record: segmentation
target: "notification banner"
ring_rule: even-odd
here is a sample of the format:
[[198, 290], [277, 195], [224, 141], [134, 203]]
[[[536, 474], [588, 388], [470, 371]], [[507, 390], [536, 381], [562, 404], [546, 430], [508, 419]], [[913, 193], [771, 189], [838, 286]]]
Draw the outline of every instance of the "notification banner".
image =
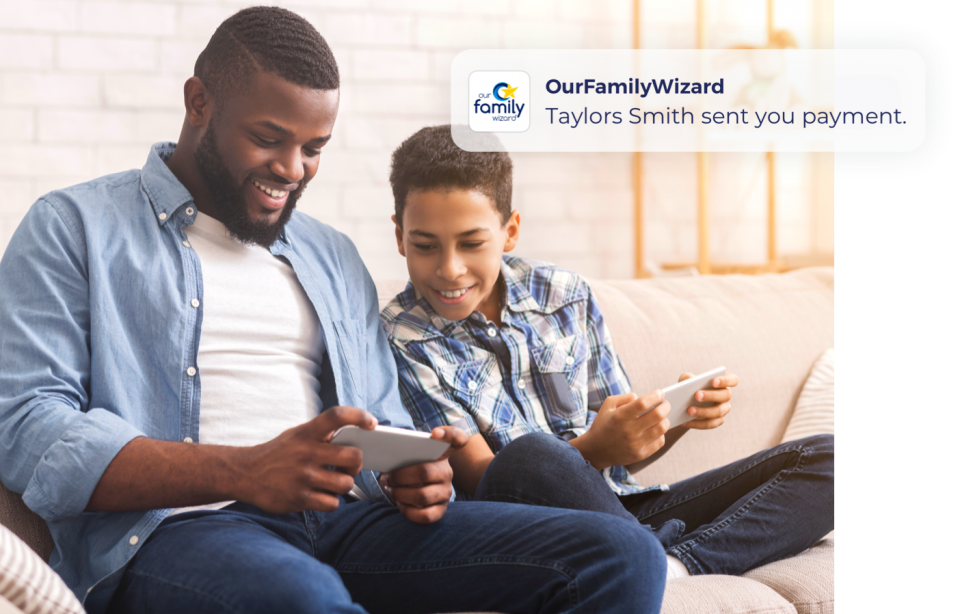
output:
[[918, 54], [907, 50], [831, 50], [729, 49], [721, 50], [467, 50], [457, 55], [451, 67], [451, 121], [455, 143], [468, 151], [591, 152], [777, 151], [902, 152], [918, 148], [925, 136], [925, 64]]

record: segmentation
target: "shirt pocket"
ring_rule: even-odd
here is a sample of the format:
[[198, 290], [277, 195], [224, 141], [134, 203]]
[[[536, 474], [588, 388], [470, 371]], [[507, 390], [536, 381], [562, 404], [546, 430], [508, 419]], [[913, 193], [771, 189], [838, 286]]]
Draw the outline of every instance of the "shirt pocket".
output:
[[531, 360], [538, 386], [543, 395], [542, 399], [545, 411], [553, 423], [574, 421], [575, 425], [585, 421], [586, 409], [587, 370], [585, 365], [588, 355], [587, 344], [583, 334], [577, 333], [531, 349]]
[[457, 363], [447, 363], [435, 365], [438, 375], [457, 401], [473, 418], [482, 433], [497, 428], [494, 411], [502, 403], [498, 402], [502, 386], [502, 377], [496, 358], [491, 356]]
[[363, 322], [353, 319], [333, 320], [334, 335], [340, 356], [341, 377], [342, 381], [337, 382], [340, 404], [364, 408], [366, 393], [366, 379], [364, 375], [368, 367], [366, 363], [366, 347]]

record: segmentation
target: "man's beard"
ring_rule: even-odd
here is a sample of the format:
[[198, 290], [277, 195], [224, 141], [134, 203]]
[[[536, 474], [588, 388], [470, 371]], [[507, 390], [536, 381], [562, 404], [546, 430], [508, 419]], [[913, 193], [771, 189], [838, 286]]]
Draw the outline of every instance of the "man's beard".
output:
[[268, 247], [276, 241], [292, 214], [297, 202], [305, 187], [304, 182], [295, 190], [288, 193], [287, 201], [277, 221], [272, 223], [252, 220], [248, 212], [244, 196], [246, 179], [237, 184], [227, 168], [217, 147], [214, 126], [216, 122], [213, 117], [195, 152], [195, 159], [199, 172], [213, 199], [213, 204], [220, 220], [231, 234], [241, 242]]

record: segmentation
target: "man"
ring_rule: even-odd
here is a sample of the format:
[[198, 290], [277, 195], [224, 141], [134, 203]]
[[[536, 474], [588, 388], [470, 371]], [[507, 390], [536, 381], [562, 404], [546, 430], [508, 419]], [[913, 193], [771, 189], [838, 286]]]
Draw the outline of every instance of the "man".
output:
[[[450, 503], [452, 472], [446, 458], [378, 476], [361, 470], [361, 452], [327, 443], [338, 427], [412, 426], [399, 401], [395, 367], [379, 323], [375, 287], [348, 238], [292, 210], [317, 170], [321, 148], [330, 140], [338, 108], [339, 71], [327, 44], [305, 20], [283, 9], [256, 7], [238, 12], [219, 26], [184, 87], [186, 117], [178, 143], [154, 146], [143, 169], [113, 175], [46, 195], [32, 207], [10, 242], [0, 269], [0, 479], [47, 521], [56, 545], [50, 562], [91, 612], [433, 612], [477, 609], [534, 612], [659, 612], [665, 573], [663, 549], [649, 531], [606, 515], [493, 503]], [[461, 448], [467, 436], [456, 428], [442, 428], [431, 435]]]

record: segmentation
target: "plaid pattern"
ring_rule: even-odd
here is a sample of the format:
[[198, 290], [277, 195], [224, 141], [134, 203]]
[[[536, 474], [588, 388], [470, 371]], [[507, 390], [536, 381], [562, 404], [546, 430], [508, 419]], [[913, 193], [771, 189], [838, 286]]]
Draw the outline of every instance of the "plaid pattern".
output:
[[[518, 437], [531, 432], [549, 432], [569, 440], [586, 432], [606, 396], [630, 392], [631, 385], [613, 346], [601, 312], [586, 281], [575, 273], [547, 264], [505, 255], [500, 267], [506, 290], [500, 330], [477, 310], [463, 321], [448, 321], [439, 316], [411, 284], [382, 310], [381, 319], [397, 363], [401, 396], [418, 429], [427, 430], [437, 426], [455, 425], [471, 434], [482, 433], [495, 453]], [[603, 470], [607, 483], [618, 495], [645, 491], [621, 465]]]

